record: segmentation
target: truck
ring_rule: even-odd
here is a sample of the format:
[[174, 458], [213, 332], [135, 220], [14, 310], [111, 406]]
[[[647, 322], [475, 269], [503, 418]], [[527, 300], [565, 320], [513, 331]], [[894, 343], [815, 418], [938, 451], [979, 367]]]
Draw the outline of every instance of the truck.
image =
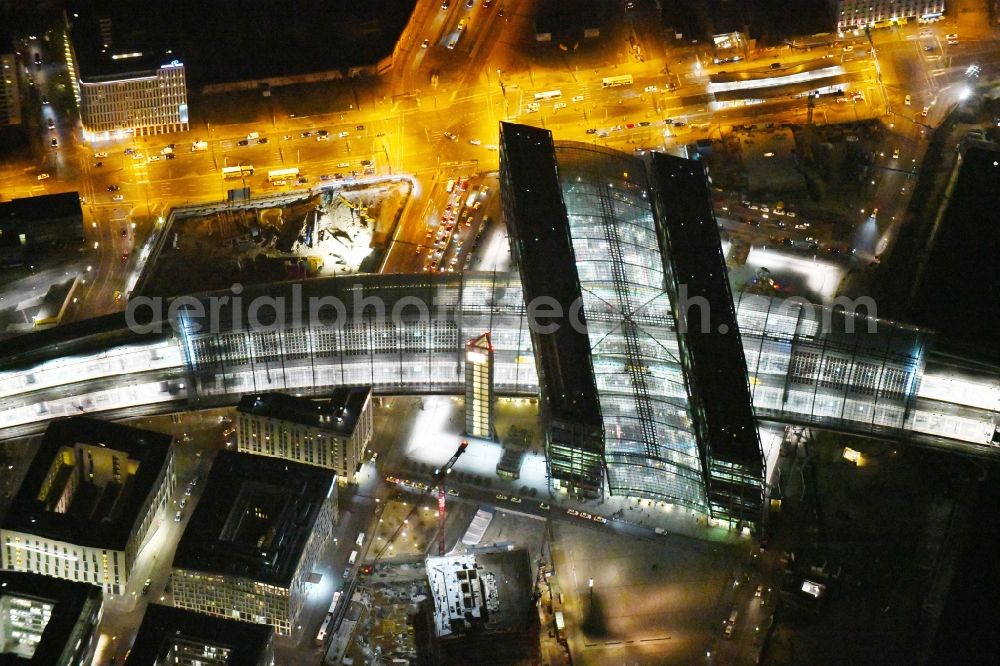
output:
[[200, 151], [204, 151], [208, 149], [208, 141], [196, 141], [192, 143], [191, 150], [193, 152]]
[[259, 132], [254, 131], [248, 134], [246, 138], [247, 141], [250, 141], [258, 139], [260, 137]]
[[173, 148], [172, 148], [168, 146], [168, 147], [163, 148], [160, 152], [161, 155], [170, 155], [174, 153]]

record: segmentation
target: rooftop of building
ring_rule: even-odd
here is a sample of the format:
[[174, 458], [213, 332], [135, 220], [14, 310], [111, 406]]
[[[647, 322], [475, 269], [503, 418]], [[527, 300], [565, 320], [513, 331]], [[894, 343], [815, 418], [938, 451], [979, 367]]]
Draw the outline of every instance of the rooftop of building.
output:
[[0, 623], [0, 664], [11, 665], [45, 665], [58, 663], [77, 624], [87, 611], [88, 601], [93, 609], [100, 606], [101, 600], [101, 588], [88, 584], [64, 580], [38, 574], [0, 571], [0, 614], [6, 614], [9, 610], [5, 607], [12, 599], [27, 600], [42, 610], [40, 604], [47, 604], [50, 615], [42, 630], [40, 639], [34, 648], [34, 654], [29, 658], [22, 650], [25, 641], [18, 642], [11, 640], [7, 633], [10, 627], [5, 616]]
[[501, 158], [504, 183], [501, 189], [508, 226], [516, 248], [515, 257], [521, 276], [525, 303], [555, 300], [561, 308], [561, 317], [543, 316], [548, 307], [541, 309], [537, 324], [554, 324], [552, 332], [533, 332], [536, 361], [545, 389], [545, 397], [551, 417], [557, 420], [600, 427], [601, 413], [590, 355], [590, 342], [586, 331], [572, 325], [568, 313], [578, 311], [582, 298], [580, 283], [574, 267], [577, 263], [571, 239], [566, 209], [563, 201], [551, 131], [523, 125], [501, 122]]
[[693, 416], [702, 423], [699, 429], [708, 439], [711, 454], [714, 458], [749, 466], [763, 477], [763, 464], [753, 412], [743, 348], [737, 323], [716, 221], [714, 217], [708, 183], [702, 163], [655, 152], [652, 158], [653, 175], [657, 183], [659, 222], [665, 229], [673, 277], [678, 287], [686, 287], [688, 304], [697, 298], [704, 298], [708, 308], [692, 308], [684, 313], [688, 319], [682, 349], [688, 358], [687, 373], [698, 408]]
[[[2, 524], [2, 528], [87, 547], [125, 550], [148, 494], [155, 492], [155, 483], [172, 450], [172, 436], [82, 416], [76, 416], [50, 422], [33, 460]], [[57, 498], [52, 490], [43, 494], [50, 472], [54, 470], [61, 455], [65, 461], [66, 446], [70, 449], [78, 445], [90, 446], [124, 453], [134, 466], [127, 470], [120, 482], [109, 481], [103, 486], [81, 483], [67, 507], [61, 512], [51, 508]], [[73, 466], [64, 466], [56, 475], [65, 488], [67, 476], [76, 470], [75, 457]], [[98, 477], [111, 475], [98, 471]], [[50, 487], [56, 490], [58, 484], [52, 483]]]
[[243, 578], [280, 586], [289, 585], [312, 533], [314, 524], [327, 498], [334, 492], [335, 474], [326, 469], [283, 460], [227, 451], [222, 451], [215, 458], [202, 496], [178, 545], [173, 562], [174, 568]]
[[[268, 652], [274, 629], [269, 625], [243, 622], [209, 616], [199, 613], [151, 603], [147, 608], [141, 625], [125, 664], [127, 666], [152, 666], [165, 663], [201, 663], [207, 666], [230, 664], [234, 666], [247, 666], [259, 663], [262, 655]], [[215, 659], [206, 658], [204, 647], [212, 648]], [[185, 656], [200, 659], [200, 662], [183, 660]], [[193, 650], [203, 650], [199, 654]]]
[[7, 221], [30, 222], [71, 217], [75, 216], [82, 217], [82, 209], [78, 191], [41, 195], [32, 197], [16, 198], [7, 202], [0, 202], [0, 227]]
[[294, 396], [282, 393], [261, 393], [242, 396], [237, 408], [239, 412], [286, 421], [324, 430], [336, 435], [348, 437], [353, 434], [361, 414], [372, 393], [372, 387], [339, 387], [333, 391], [330, 398], [326, 400], [316, 400]]
[[964, 148], [961, 165], [945, 211], [935, 236], [923, 274], [913, 300], [913, 318], [917, 324], [933, 328], [946, 338], [951, 338], [974, 346], [981, 355], [996, 359], [1000, 354], [995, 349], [996, 332], [1000, 327], [1000, 310], [991, 306], [1000, 290], [1000, 274], [997, 270], [996, 248], [1000, 246], [1000, 171], [1000, 145], [977, 142]]
[[532, 625], [532, 580], [527, 550], [521, 549], [502, 549], [439, 557], [428, 557], [425, 563], [433, 601], [435, 633], [440, 637], [487, 633], [523, 631]]
[[159, 2], [147, 2], [99, 0], [89, 0], [85, 2], [75, 1], [67, 8], [66, 15], [69, 25], [69, 34], [78, 65], [77, 76], [84, 81], [112, 80], [119, 77], [152, 72], [165, 65], [182, 61], [175, 45], [168, 44], [170, 31], [165, 28], [174, 22], [168, 7]]

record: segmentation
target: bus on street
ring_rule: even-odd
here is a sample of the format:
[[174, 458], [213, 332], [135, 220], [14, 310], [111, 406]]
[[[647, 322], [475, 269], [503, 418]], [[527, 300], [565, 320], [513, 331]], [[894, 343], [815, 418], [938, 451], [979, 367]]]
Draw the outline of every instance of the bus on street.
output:
[[254, 175], [254, 167], [251, 165], [239, 165], [241, 166], [224, 167], [222, 170], [222, 174], [225, 179], [240, 178]]
[[273, 183], [276, 181], [284, 181], [297, 179], [299, 174], [299, 170], [297, 167], [287, 168], [268, 171], [268, 182]]
[[624, 86], [633, 84], [633, 79], [632, 75], [622, 75], [618, 76], [606, 77], [602, 79], [602, 87], [606, 88], [611, 87]]
[[553, 91], [541, 92], [537, 93], [533, 96], [535, 101], [542, 101], [554, 99], [557, 99], [561, 97], [561, 90], [551, 90]]

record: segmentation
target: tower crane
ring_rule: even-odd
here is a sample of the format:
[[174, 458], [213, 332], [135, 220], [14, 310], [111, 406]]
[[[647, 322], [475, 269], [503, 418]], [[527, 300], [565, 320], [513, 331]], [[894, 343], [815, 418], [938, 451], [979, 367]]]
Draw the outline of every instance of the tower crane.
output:
[[404, 525], [413, 517], [420, 507], [420, 501], [433, 490], [437, 490], [438, 510], [438, 523], [435, 537], [438, 542], [438, 555], [444, 555], [444, 525], [446, 514], [446, 495], [445, 480], [447, 475], [454, 466], [459, 458], [466, 450], [469, 444], [468, 440], [463, 440], [451, 458], [440, 468], [435, 471], [434, 481], [423, 492], [403, 521], [396, 529], [382, 547], [377, 552], [371, 563], [361, 568], [361, 573], [370, 574], [392, 544]]

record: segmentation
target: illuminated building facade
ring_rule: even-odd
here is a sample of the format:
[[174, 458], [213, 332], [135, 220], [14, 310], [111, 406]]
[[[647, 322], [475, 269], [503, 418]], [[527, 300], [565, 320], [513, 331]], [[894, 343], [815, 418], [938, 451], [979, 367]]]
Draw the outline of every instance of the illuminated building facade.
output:
[[493, 350], [488, 332], [470, 341], [466, 346], [465, 373], [465, 398], [466, 432], [469, 436], [489, 439], [493, 437], [494, 431]]
[[837, 10], [837, 26], [840, 31], [869, 27], [886, 27], [895, 24], [903, 24], [909, 19], [917, 19], [924, 22], [940, 19], [945, 14], [946, 0], [840, 0]]
[[336, 476], [331, 470], [273, 458], [223, 451], [215, 458], [204, 491], [177, 548], [172, 567], [174, 607], [219, 617], [272, 626], [279, 635], [290, 635], [308, 596], [308, 580], [321, 552], [333, 532], [336, 507]]
[[[129, 22], [87, 6], [67, 13], [67, 29], [64, 35], [64, 52], [87, 140], [101, 140], [125, 133], [141, 136], [169, 133], [189, 130], [189, 123], [185, 67], [173, 50], [156, 44], [156, 35], [144, 35], [145, 39], [137, 40]], [[125, 29], [119, 31], [119, 23], [125, 24]]]
[[65, 581], [30, 573], [0, 572], [0, 663], [15, 665], [43, 664], [47, 666], [74, 666], [91, 663], [96, 643], [94, 631], [101, 619], [103, 606], [101, 589], [88, 584]]
[[343, 479], [352, 481], [373, 433], [372, 407], [371, 403], [372, 391], [370, 387], [342, 387], [333, 390], [329, 399], [321, 401], [279, 393], [263, 393], [244, 396], [238, 403], [236, 429], [238, 450], [242, 452], [275, 457], [332, 469]]
[[[622, 153], [575, 142], [553, 143], [550, 131], [503, 123], [501, 131], [501, 178], [504, 209], [527, 302], [556, 304], [563, 315], [531, 327], [547, 429], [548, 463], [553, 486], [574, 495], [597, 498], [606, 489], [612, 494], [667, 500], [701, 510], [728, 524], [755, 525], [762, 507], [763, 461], [751, 408], [746, 368], [704, 172], [700, 163], [655, 153], [649, 163]], [[687, 290], [710, 302], [714, 328], [685, 327]]]
[[12, 54], [0, 54], [0, 125], [21, 125], [21, 111], [19, 81], [16, 56]]
[[173, 441], [170, 436], [84, 417], [71, 417], [50, 424], [34, 459], [0, 529], [0, 561], [6, 570], [41, 574], [100, 586], [108, 594], [124, 594], [138, 552], [161, 518], [175, 482]]
[[151, 603], [146, 609], [141, 625], [125, 661], [125, 666], [159, 666], [167, 664], [178, 664], [184, 666], [269, 666], [274, 663], [273, 630], [270, 626], [206, 616], [202, 614]]

